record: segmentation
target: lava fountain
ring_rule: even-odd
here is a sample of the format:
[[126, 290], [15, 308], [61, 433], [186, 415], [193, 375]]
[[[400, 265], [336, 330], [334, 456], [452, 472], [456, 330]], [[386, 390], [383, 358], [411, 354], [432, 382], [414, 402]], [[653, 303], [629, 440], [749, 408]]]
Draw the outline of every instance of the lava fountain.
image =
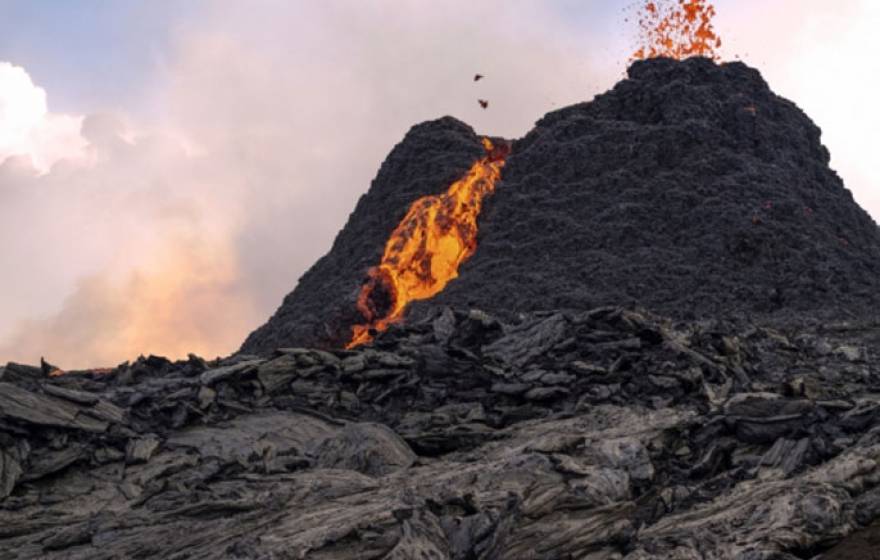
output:
[[659, 57], [667, 57], [681, 60], [693, 56], [704, 56], [717, 61], [720, 57], [717, 52], [721, 45], [721, 40], [715, 32], [712, 21], [716, 14], [714, 6], [705, 0], [677, 0], [677, 2], [647, 1], [642, 5], [639, 20], [640, 48], [631, 56], [631, 60], [640, 60]]
[[487, 138], [483, 138], [483, 145], [487, 154], [475, 162], [465, 176], [453, 183], [444, 194], [424, 196], [415, 201], [387, 241], [381, 263], [368, 271], [368, 279], [362, 288], [357, 301], [357, 308], [366, 321], [353, 327], [351, 340], [346, 347], [352, 348], [371, 341], [374, 333], [384, 331], [392, 324], [401, 320], [409, 302], [431, 298], [442, 291], [450, 281], [458, 277], [459, 266], [474, 254], [477, 244], [477, 219], [481, 211], [484, 198], [493, 192], [510, 149], [508, 144], [495, 145]]

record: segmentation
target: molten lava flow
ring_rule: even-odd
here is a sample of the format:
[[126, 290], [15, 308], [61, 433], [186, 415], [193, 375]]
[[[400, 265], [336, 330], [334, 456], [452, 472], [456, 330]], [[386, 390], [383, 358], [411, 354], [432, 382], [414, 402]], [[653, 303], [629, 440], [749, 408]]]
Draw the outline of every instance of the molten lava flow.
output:
[[384, 331], [391, 324], [401, 320], [407, 305], [413, 301], [431, 298], [443, 290], [447, 284], [458, 276], [458, 267], [476, 251], [477, 220], [485, 196], [493, 192], [509, 150], [507, 145], [495, 146], [485, 137], [482, 142], [488, 154], [475, 162], [466, 175], [451, 185], [445, 194], [426, 196], [414, 202], [387, 242], [381, 263], [368, 272], [369, 279], [359, 294], [357, 308], [367, 322], [353, 327], [352, 338], [346, 348], [352, 348], [372, 340], [371, 331]]
[[714, 6], [705, 0], [677, 0], [677, 5], [656, 1], [648, 1], [644, 3], [639, 21], [641, 47], [632, 55], [631, 60], [639, 60], [660, 57], [668, 57], [676, 59], [683, 59], [692, 56], [702, 56], [717, 60], [721, 57], [715, 52], [721, 45], [721, 40], [715, 32], [711, 20], [716, 14]]

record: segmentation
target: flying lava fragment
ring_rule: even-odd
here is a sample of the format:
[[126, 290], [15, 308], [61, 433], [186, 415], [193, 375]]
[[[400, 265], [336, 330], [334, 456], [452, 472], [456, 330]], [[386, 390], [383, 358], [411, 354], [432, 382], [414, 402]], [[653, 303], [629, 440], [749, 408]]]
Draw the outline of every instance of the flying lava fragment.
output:
[[667, 57], [681, 60], [693, 56], [704, 56], [717, 61], [721, 58], [717, 52], [722, 43], [713, 26], [712, 21], [716, 14], [714, 6], [706, 0], [657, 0], [644, 2], [641, 6], [638, 22], [639, 28], [639, 48], [631, 55], [631, 60], [640, 60], [661, 57]]
[[481, 108], [482, 107], [483, 109], [487, 109], [489, 104], [488, 100], [478, 99], [478, 102]]

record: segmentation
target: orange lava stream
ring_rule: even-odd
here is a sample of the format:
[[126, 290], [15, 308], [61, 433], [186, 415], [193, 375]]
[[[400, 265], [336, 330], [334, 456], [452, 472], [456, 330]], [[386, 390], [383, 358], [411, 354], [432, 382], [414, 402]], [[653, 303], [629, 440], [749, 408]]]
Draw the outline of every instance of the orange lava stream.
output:
[[510, 149], [507, 145], [495, 146], [485, 137], [483, 143], [487, 155], [476, 161], [464, 177], [453, 183], [445, 193], [423, 197], [415, 201], [387, 241], [381, 263], [368, 271], [369, 279], [359, 294], [357, 306], [366, 322], [353, 327], [352, 338], [346, 348], [356, 347], [372, 340], [372, 331], [384, 331], [392, 324], [401, 320], [408, 304], [413, 301], [428, 299], [442, 291], [450, 281], [457, 277], [459, 266], [475, 253], [477, 242], [477, 219], [481, 211], [484, 197], [492, 193]]
[[705, 0], [677, 0], [677, 2], [648, 1], [643, 4], [639, 22], [641, 47], [632, 55], [631, 60], [640, 60], [659, 57], [668, 57], [680, 60], [692, 56], [702, 56], [717, 60], [721, 59], [716, 50], [721, 47], [721, 40], [714, 31], [712, 20], [716, 14], [714, 6]]

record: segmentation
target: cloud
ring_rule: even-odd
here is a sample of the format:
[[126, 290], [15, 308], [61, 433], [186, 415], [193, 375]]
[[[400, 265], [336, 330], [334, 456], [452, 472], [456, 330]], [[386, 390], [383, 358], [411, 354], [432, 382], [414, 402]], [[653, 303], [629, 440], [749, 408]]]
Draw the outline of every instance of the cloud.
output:
[[0, 267], [5, 275], [0, 300], [5, 330], [0, 338], [0, 358], [34, 363], [41, 355], [67, 368], [114, 364], [142, 353], [157, 353], [178, 358], [192, 352], [213, 356], [234, 350], [246, 332], [258, 322], [248, 287], [243, 284], [235, 241], [240, 231], [242, 185], [234, 168], [220, 154], [206, 154], [185, 137], [169, 128], [132, 125], [125, 116], [97, 113], [79, 119], [84, 157], [61, 159], [44, 172], [38, 172], [29, 156], [8, 157], [0, 167]]
[[0, 165], [9, 157], [16, 156], [29, 158], [33, 167], [40, 172], [47, 172], [52, 164], [62, 159], [84, 157], [85, 140], [80, 136], [81, 118], [62, 114], [53, 114], [48, 111], [45, 90], [34, 85], [30, 77], [24, 69], [7, 62], [0, 62]]

